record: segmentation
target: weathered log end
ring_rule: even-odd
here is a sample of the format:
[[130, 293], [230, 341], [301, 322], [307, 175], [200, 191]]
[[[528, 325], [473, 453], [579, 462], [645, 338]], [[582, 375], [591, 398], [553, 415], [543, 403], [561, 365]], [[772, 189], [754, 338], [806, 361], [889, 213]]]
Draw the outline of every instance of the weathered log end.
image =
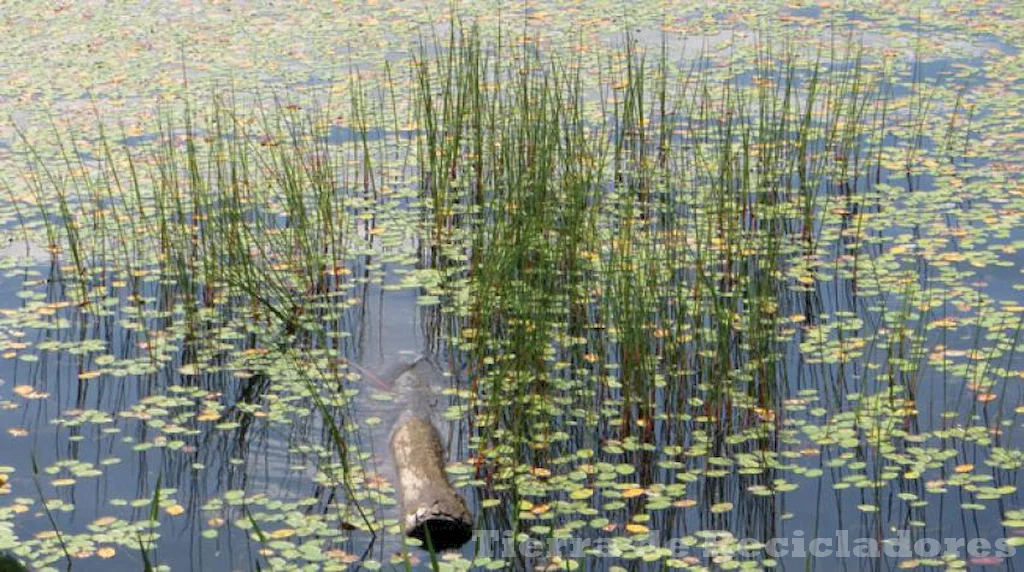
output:
[[459, 548], [472, 538], [472, 524], [461, 517], [444, 514], [433, 514], [418, 522], [412, 529], [407, 529], [407, 536], [421, 540], [423, 550], [432, 546], [437, 552]]
[[444, 469], [444, 451], [439, 432], [430, 420], [421, 416], [403, 415], [393, 430], [391, 438], [391, 448], [396, 467], [403, 529], [407, 536], [419, 539], [426, 549], [430, 543], [436, 551], [458, 548], [469, 541], [472, 536], [472, 519], [464, 502], [448, 481]]

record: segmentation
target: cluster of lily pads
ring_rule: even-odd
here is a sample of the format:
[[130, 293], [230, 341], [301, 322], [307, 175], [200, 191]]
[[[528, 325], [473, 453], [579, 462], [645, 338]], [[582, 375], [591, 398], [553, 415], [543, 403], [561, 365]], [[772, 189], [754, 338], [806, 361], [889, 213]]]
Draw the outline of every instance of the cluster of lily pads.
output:
[[[1021, 468], [1022, 365], [1016, 351], [1024, 309], [1000, 283], [1024, 242], [1012, 223], [1022, 217], [1020, 181], [990, 134], [1001, 126], [999, 112], [958, 85], [923, 80], [921, 58], [851, 42], [804, 48], [767, 41], [742, 45], [724, 59], [712, 53], [678, 59], [670, 44], [647, 46], [630, 36], [595, 59], [584, 44], [516, 41], [452, 23], [403, 68], [384, 61], [377, 73], [356, 72], [342, 85], [345, 101], [264, 96], [227, 89], [167, 106], [138, 133], [105, 123], [90, 139], [71, 131], [48, 146], [29, 132], [18, 141], [22, 184], [8, 189], [19, 220], [11, 235], [44, 244], [43, 260], [4, 268], [20, 302], [0, 314], [0, 354], [10, 362], [11, 393], [0, 396], [10, 438], [35, 440], [23, 459], [1, 468], [0, 547], [40, 568], [114, 558], [143, 567], [450, 568], [620, 569], [633, 561], [671, 568], [762, 568], [781, 564], [764, 545], [798, 530], [822, 537], [842, 528], [887, 540], [904, 528], [927, 537], [956, 522], [965, 537], [1024, 539], [1015, 475]], [[390, 388], [359, 365], [368, 299], [413, 288], [426, 348], [449, 371], [441, 402], [451, 478], [478, 516], [478, 540], [459, 553], [429, 554], [400, 536], [387, 450]], [[579, 554], [496, 553], [493, 530], [519, 542], [595, 541]], [[1005, 564], [1005, 559], [947, 554], [898, 560], [899, 567]], [[681, 538], [686, 555], [651, 540]], [[753, 557], [739, 551], [740, 539], [755, 539]], [[175, 548], [195, 541], [190, 556]]]

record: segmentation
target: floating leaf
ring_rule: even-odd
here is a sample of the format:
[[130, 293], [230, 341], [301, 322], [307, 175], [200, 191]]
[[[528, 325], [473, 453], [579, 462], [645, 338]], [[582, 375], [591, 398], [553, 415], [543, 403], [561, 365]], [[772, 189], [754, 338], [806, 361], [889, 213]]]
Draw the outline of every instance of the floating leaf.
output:
[[108, 559], [113, 557], [116, 553], [115, 548], [111, 547], [100, 547], [96, 552], [97, 556], [104, 559]]
[[571, 499], [578, 500], [582, 500], [587, 499], [593, 496], [594, 492], [592, 489], [584, 488], [573, 490], [569, 495]]
[[175, 504], [166, 508], [166, 513], [172, 516], [177, 516], [182, 514], [185, 512], [185, 508], [179, 504]]
[[206, 409], [197, 415], [196, 418], [197, 421], [215, 421], [220, 419], [220, 413], [214, 410]]
[[732, 510], [734, 506], [732, 502], [723, 502], [714, 504], [710, 508], [711, 513], [721, 513], [728, 512]]

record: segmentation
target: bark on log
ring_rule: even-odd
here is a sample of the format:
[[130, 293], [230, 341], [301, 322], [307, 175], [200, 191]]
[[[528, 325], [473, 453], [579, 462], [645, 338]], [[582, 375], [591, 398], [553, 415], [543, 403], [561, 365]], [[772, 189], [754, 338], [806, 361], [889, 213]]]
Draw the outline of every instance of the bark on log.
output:
[[412, 414], [407, 411], [395, 425], [391, 438], [391, 449], [397, 473], [403, 530], [407, 536], [419, 539], [425, 549], [431, 546], [438, 551], [461, 547], [472, 537], [472, 519], [464, 502], [448, 481], [444, 469], [444, 450], [439, 432], [428, 417]]

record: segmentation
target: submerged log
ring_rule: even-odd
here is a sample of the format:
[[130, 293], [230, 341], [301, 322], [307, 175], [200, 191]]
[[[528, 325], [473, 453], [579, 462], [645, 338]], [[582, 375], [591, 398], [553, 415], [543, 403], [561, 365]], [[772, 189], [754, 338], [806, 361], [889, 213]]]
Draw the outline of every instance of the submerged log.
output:
[[397, 473], [401, 512], [401, 522], [406, 535], [420, 540], [424, 547], [439, 551], [461, 547], [472, 537], [472, 519], [464, 502], [449, 482], [444, 472], [444, 450], [439, 432], [427, 416], [413, 413], [407, 410], [395, 425], [391, 438], [391, 449]]

